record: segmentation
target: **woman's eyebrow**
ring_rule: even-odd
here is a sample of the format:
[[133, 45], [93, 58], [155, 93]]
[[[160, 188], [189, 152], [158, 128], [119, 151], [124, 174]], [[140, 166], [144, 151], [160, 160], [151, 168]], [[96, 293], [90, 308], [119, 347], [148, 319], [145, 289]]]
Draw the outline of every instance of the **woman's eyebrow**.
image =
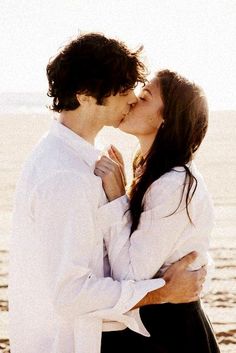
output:
[[152, 95], [151, 91], [147, 88], [146, 89], [144, 86], [143, 91], [147, 91], [152, 97]]

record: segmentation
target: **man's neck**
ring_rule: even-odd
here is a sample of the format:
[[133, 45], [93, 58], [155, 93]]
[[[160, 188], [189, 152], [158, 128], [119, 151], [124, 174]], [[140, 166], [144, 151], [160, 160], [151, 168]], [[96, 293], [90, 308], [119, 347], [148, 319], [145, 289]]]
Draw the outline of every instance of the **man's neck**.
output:
[[98, 133], [101, 129], [102, 127], [97, 126], [93, 123], [92, 125], [91, 119], [88, 118], [90, 117], [85, 117], [79, 116], [79, 115], [76, 109], [75, 111], [64, 111], [59, 114], [58, 121], [65, 126], [81, 137], [88, 142], [94, 145], [95, 138]]

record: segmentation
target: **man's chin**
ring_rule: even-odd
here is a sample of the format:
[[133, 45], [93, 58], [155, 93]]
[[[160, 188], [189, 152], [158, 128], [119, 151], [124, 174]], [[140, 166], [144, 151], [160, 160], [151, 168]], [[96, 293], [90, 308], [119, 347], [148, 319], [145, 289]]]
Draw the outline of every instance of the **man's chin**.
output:
[[121, 131], [129, 134], [131, 132], [127, 131], [126, 127], [125, 129], [125, 124], [123, 122], [123, 121], [119, 124], [118, 129]]
[[122, 130], [122, 126], [125, 125], [123, 123], [124, 119], [122, 119], [119, 123], [117, 127], [118, 129]]
[[124, 118], [123, 118], [115, 124], [114, 123], [113, 127], [118, 128], [120, 128], [120, 124], [121, 126], [124, 120]]

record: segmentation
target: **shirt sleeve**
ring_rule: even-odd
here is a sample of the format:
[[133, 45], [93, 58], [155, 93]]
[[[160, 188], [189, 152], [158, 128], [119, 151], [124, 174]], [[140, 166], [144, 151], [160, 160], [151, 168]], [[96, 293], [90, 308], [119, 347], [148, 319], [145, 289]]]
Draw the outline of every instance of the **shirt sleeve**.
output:
[[80, 176], [71, 172], [60, 172], [41, 183], [33, 192], [30, 198], [30, 209], [40, 246], [38, 256], [41, 260], [41, 273], [46, 285], [53, 306], [58, 314], [67, 319], [73, 319], [80, 315], [91, 313], [96, 316], [104, 312], [107, 317], [117, 314], [123, 314], [130, 309], [150, 291], [163, 286], [165, 282], [163, 280], [143, 281], [139, 283], [132, 281], [126, 281], [118, 282], [109, 277], [96, 277], [91, 269], [91, 262], [97, 242], [103, 240], [97, 238], [94, 210], [86, 192], [86, 186]]
[[[117, 279], [130, 279], [141, 280], [152, 278], [170, 257], [174, 252], [177, 256], [173, 262], [193, 250], [200, 245], [201, 251], [206, 254], [209, 245], [208, 241], [200, 239], [198, 240], [190, 239], [194, 225], [191, 225], [186, 212], [185, 205], [185, 194], [182, 199], [184, 177], [178, 176], [172, 175], [162, 178], [153, 183], [147, 192], [145, 198], [145, 208], [141, 215], [140, 222], [137, 230], [130, 235], [130, 231], [131, 225], [127, 199], [123, 197], [105, 205], [100, 208], [100, 217], [103, 227], [105, 240], [112, 272], [112, 276]], [[188, 246], [185, 254], [178, 253], [178, 246], [181, 247], [181, 241], [188, 238]], [[194, 269], [199, 268], [196, 262]], [[206, 233], [205, 238], [209, 237]], [[109, 224], [108, 221], [108, 213], [109, 215]]]

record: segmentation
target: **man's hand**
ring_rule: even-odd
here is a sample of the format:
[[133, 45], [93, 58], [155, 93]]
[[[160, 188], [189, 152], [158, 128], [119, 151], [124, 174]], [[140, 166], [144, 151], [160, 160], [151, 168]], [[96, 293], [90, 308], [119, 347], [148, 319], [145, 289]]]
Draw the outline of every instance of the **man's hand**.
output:
[[181, 259], [169, 267], [162, 277], [166, 281], [166, 285], [161, 288], [148, 293], [139, 303], [137, 303], [133, 309], [143, 306], [153, 304], [159, 304], [168, 302], [171, 303], [185, 303], [198, 300], [199, 299], [202, 288], [206, 275], [206, 269], [203, 267], [196, 271], [188, 271], [187, 268], [197, 257], [197, 252], [192, 252]]
[[197, 252], [192, 252], [181, 259], [169, 267], [162, 277], [166, 281], [166, 285], [163, 288], [163, 302], [178, 303], [183, 303], [188, 302], [195, 301], [199, 299], [203, 284], [205, 280], [206, 274], [206, 269], [203, 267], [196, 271], [191, 271], [187, 270], [188, 265], [189, 265], [195, 260], [197, 256]]

